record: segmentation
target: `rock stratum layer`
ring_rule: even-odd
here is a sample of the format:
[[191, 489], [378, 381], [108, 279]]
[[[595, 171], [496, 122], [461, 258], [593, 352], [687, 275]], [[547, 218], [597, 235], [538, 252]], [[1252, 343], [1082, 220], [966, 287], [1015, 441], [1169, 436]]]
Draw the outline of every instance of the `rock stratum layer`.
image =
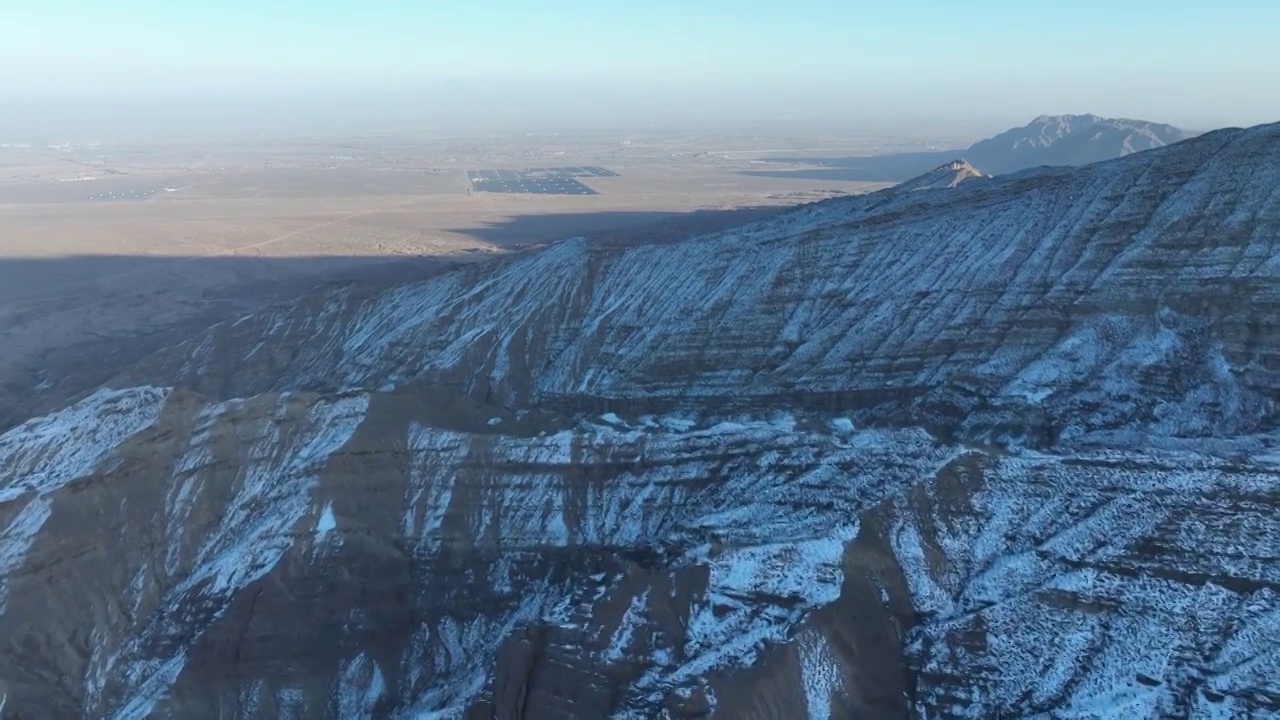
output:
[[13, 427], [0, 440], [0, 717], [188, 718], [647, 717], [1265, 717], [1280, 714], [1280, 485], [1277, 481], [1280, 266], [1280, 125], [1229, 131], [1087, 167], [933, 184], [810, 205], [754, 226], [683, 242], [623, 247], [574, 241], [387, 290], [341, 289], [226, 324], [159, 353], [69, 409]]

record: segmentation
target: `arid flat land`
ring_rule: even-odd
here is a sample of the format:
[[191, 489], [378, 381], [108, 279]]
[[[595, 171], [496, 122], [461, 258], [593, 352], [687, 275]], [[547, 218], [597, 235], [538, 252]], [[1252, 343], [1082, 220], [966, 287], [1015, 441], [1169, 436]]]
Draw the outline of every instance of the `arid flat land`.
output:
[[[644, 238], [651, 235], [687, 236], [735, 225], [797, 203], [877, 189], [885, 184], [748, 176], [764, 157], [910, 150], [921, 142], [881, 137], [569, 137], [540, 135], [465, 139], [380, 137], [243, 142], [234, 144], [136, 143], [127, 145], [0, 143], [0, 428], [44, 406], [64, 402], [147, 353], [200, 327], [306, 292], [323, 283], [356, 280], [387, 282], [422, 276], [448, 266], [572, 236]], [[468, 170], [587, 166], [604, 167], [618, 176], [582, 178], [595, 195], [533, 195], [478, 192], [468, 179]]]

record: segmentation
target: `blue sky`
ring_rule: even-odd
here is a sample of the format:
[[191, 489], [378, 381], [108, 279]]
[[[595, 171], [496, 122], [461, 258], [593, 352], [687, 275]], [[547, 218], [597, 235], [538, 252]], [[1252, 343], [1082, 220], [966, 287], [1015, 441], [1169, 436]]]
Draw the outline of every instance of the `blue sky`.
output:
[[705, 105], [706, 112], [789, 112], [837, 117], [843, 113], [886, 118], [934, 117], [939, 112], [992, 119], [1068, 111], [1134, 115], [1185, 122], [1244, 124], [1280, 119], [1280, 38], [1280, 3], [1273, 0], [1121, 0], [1054, 3], [1025, 0], [862, 2], [854, 0], [723, 1], [485, 0], [481, 2], [373, 0], [354, 2], [151, 0], [0, 0], [0, 83], [12, 97], [41, 99], [183, 97], [340, 96], [417, 88], [421, 92], [503, 95], [508, 89], [570, 105], [605, 94], [621, 103]]

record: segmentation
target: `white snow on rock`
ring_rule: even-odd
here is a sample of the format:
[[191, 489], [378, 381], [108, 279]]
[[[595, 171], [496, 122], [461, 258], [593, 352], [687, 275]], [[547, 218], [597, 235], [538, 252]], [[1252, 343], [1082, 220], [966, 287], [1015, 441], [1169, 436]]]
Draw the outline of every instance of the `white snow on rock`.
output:
[[338, 524], [332, 501], [327, 501], [317, 519], [313, 539], [313, 546], [317, 552], [333, 549], [342, 545], [342, 537], [334, 532], [337, 528]]
[[810, 630], [800, 634], [796, 641], [800, 658], [800, 668], [809, 720], [830, 720], [833, 697], [842, 690], [843, 683], [843, 675], [840, 663], [832, 656], [826, 640], [820, 633]]
[[[269, 424], [250, 443], [245, 451], [249, 468], [220, 525], [197, 554], [197, 570], [187, 576], [183, 591], [212, 580], [209, 592], [220, 594], [231, 592], [259, 578], [275, 564], [294, 539], [290, 531], [305, 514], [318, 481], [316, 475], [331, 454], [344, 444], [363, 420], [369, 396], [359, 395], [313, 405], [308, 412], [302, 438], [290, 438], [283, 435], [280, 423]], [[282, 413], [289, 398], [282, 395], [280, 401]], [[282, 455], [280, 446], [289, 447], [291, 452]]]
[[344, 665], [338, 679], [335, 717], [345, 720], [372, 720], [376, 706], [387, 690], [382, 672], [377, 663], [363, 653]]
[[117, 391], [103, 389], [62, 411], [27, 421], [0, 435], [0, 501], [9, 500], [28, 491], [47, 495], [70, 481], [91, 474], [126, 439], [154, 423], [169, 393], [168, 389], [141, 387]]
[[[243, 468], [237, 490], [216, 527], [212, 528], [188, 566], [178, 569], [179, 581], [166, 593], [151, 621], [106, 664], [120, 679], [125, 700], [117, 717], [144, 716], [166, 693], [183, 666], [186, 650], [225, 610], [238, 591], [268, 573], [292, 545], [300, 522], [312, 506], [319, 474], [333, 453], [345, 444], [364, 419], [369, 400], [365, 394], [313, 401], [300, 419], [290, 417], [291, 397], [287, 394], [277, 398], [275, 414], [249, 427], [239, 426]], [[235, 413], [240, 405], [228, 402], [210, 409], [212, 413]], [[194, 618], [187, 608], [197, 597], [203, 610]], [[160, 646], [170, 658], [162, 662], [154, 658]]]
[[163, 408], [169, 391], [165, 389], [143, 387], [117, 391], [103, 389], [63, 411], [27, 421], [0, 436], [0, 502], [27, 502], [20, 511], [0, 532], [0, 615], [4, 614], [9, 575], [21, 568], [35, 539], [52, 512], [53, 495], [69, 482], [101, 470], [104, 463], [125, 440], [152, 425]]
[[637, 630], [643, 622], [648, 600], [648, 590], [633, 598], [622, 618], [604, 653], [607, 660], [618, 662], [625, 658]]
[[[432, 628], [422, 627], [417, 634], [421, 643], [411, 644], [405, 656], [403, 665], [411, 670], [400, 688], [401, 709], [394, 717], [398, 720], [459, 717], [471, 701], [483, 691], [488, 679], [492, 661], [501, 643], [519, 626], [552, 615], [567, 595], [568, 589], [543, 582], [519, 590], [517, 603], [502, 617], [475, 616], [464, 618], [446, 616]], [[439, 650], [431, 653], [424, 652], [428, 638], [439, 642]]]
[[[1070, 717], [1166, 717], [1181, 711], [1178, 704], [1214, 693], [1216, 709], [1204, 716], [1246, 714], [1252, 688], [1280, 692], [1280, 603], [1272, 587], [1280, 580], [1280, 567], [1254, 558], [1280, 545], [1280, 530], [1267, 508], [1245, 501], [1231, 503], [1232, 512], [1222, 512], [1222, 498], [1249, 497], [1255, 483], [1275, 484], [1270, 470], [1257, 477], [1228, 464], [1185, 456], [1111, 452], [1063, 459], [1027, 456], [987, 460], [983, 488], [972, 497], [969, 523], [944, 522], [920, 516], [903, 516], [895, 534], [895, 550], [910, 584], [916, 609], [928, 616], [908, 651], [931, 677], [946, 679], [920, 692], [921, 707], [945, 707], [959, 718], [1048, 713]], [[949, 701], [964, 694], [971, 699], [963, 708]], [[982, 637], [976, 648], [959, 638]]]
[[31, 498], [0, 536], [0, 614], [5, 612], [9, 575], [21, 568], [31, 547], [34, 543], [40, 530], [51, 515], [51, 500], [44, 496]]
[[167, 695], [169, 690], [186, 664], [186, 648], [179, 648], [174, 654], [165, 660], [150, 659], [129, 667], [125, 672], [123, 680], [133, 686], [133, 691], [128, 697], [125, 703], [110, 716], [114, 720], [138, 720], [149, 716], [157, 703]]

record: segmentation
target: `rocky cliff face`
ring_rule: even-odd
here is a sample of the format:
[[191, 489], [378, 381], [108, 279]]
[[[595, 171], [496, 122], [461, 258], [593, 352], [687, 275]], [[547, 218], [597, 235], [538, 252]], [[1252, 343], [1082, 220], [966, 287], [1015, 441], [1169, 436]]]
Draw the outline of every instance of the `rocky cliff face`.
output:
[[838, 717], [1259, 717], [1280, 712], [1280, 503], [1276, 425], [1280, 224], [1280, 126], [1222, 132], [1108, 163], [822, 202], [743, 229], [674, 244], [618, 246], [572, 242], [384, 291], [340, 290], [218, 327], [153, 357], [71, 408], [12, 428], [0, 444], [0, 717]]

